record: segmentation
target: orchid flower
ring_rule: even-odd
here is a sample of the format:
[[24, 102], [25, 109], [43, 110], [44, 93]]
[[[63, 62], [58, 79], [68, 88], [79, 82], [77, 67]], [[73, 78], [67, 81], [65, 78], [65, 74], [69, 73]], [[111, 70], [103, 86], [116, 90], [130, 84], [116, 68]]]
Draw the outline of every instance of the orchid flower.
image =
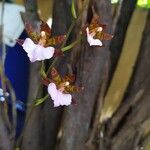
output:
[[84, 88], [80, 87], [77, 87], [73, 85], [72, 85], [75, 80], [75, 76], [73, 75], [68, 75], [64, 77], [62, 77], [60, 76], [55, 68], [52, 68], [51, 74], [52, 78], [53, 79], [45, 78], [43, 79], [43, 83], [48, 86], [48, 93], [50, 94], [52, 101], [53, 99], [54, 107], [63, 106], [67, 106], [71, 104], [72, 104], [72, 97], [71, 93], [75, 92], [79, 92]]
[[71, 104], [72, 97], [71, 94], [66, 94], [62, 92], [64, 91], [62, 91], [56, 87], [55, 83], [50, 83], [48, 86], [48, 93], [49, 93], [51, 97], [54, 102], [54, 107], [56, 107], [66, 105], [67, 106]]
[[48, 23], [43, 22], [42, 20], [40, 26], [40, 31], [34, 31], [34, 30], [31, 25], [26, 23], [25, 27], [27, 32], [29, 36], [29, 38], [24, 39], [26, 40], [18, 40], [19, 44], [21, 42], [21, 44], [24, 50], [26, 51], [29, 58], [31, 62], [39, 61], [52, 58], [55, 53], [59, 54], [59, 53], [63, 53], [61, 52], [58, 53], [58, 50], [57, 50], [52, 46], [54, 46], [61, 43], [64, 40], [65, 36], [66, 35], [63, 35], [55, 37], [51, 37], [51, 30], [47, 24]]
[[95, 39], [93, 38], [95, 34], [91, 33], [90, 35], [89, 30], [89, 28], [87, 26], [86, 30], [87, 36], [87, 40], [90, 46], [102, 46], [102, 41], [98, 39]]
[[98, 46], [102, 47], [103, 45], [102, 40], [108, 40], [112, 39], [113, 36], [104, 32], [103, 30], [107, 27], [106, 26], [105, 24], [101, 24], [99, 21], [99, 16], [95, 15], [94, 15], [90, 24], [90, 25], [84, 27], [86, 31], [87, 40], [90, 46]]
[[[43, 40], [42, 38], [41, 40], [38, 44], [34, 44], [34, 43], [30, 38], [26, 38], [22, 46], [25, 51], [26, 51], [31, 62], [39, 61], [47, 59], [51, 59], [49, 58], [53, 57], [54, 53], [54, 47], [52, 47], [50, 46], [45, 48], [43, 45], [44, 45], [44, 42], [42, 44], [42, 40], [44, 41], [44, 37], [43, 35]], [[44, 34], [44, 31], [40, 32]]]

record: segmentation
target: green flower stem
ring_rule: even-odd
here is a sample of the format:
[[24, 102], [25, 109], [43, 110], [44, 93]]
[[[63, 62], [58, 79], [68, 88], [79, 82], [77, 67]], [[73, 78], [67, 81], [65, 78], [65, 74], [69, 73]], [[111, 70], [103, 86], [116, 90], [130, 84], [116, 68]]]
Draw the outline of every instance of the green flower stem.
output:
[[44, 102], [49, 96], [49, 95], [48, 93], [45, 97], [38, 99], [35, 101], [35, 105], [33, 106], [37, 106]]
[[80, 36], [78, 39], [69, 45], [65, 47], [64, 46], [61, 50], [64, 52], [68, 51], [69, 50], [74, 47], [77, 43], [81, 41], [82, 37]]
[[72, 1], [71, 9], [72, 15], [76, 20], [77, 16], [75, 8], [75, 1], [73, 0]]

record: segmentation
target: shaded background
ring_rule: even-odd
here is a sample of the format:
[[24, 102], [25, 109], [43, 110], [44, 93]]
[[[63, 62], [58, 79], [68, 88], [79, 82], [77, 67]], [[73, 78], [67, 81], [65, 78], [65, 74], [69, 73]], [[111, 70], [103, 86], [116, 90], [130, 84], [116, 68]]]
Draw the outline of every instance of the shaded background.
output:
[[[93, 14], [92, 9], [93, 6], [97, 14], [99, 14], [102, 22], [107, 24], [107, 32], [113, 34], [114, 38], [110, 41], [104, 43], [105, 47], [101, 48], [95, 47], [89, 47], [88, 43], [84, 40], [73, 48], [71, 51], [66, 53], [65, 57], [59, 59], [56, 67], [62, 74], [72, 72], [76, 74], [77, 78], [77, 84], [85, 86], [85, 90], [81, 93], [73, 96], [78, 101], [76, 106], [54, 108], [51, 100], [49, 99], [41, 105], [33, 109], [31, 106], [35, 99], [45, 96], [46, 90], [44, 89], [38, 93], [40, 63], [30, 63], [25, 53], [19, 45], [15, 45], [15, 47], [11, 48], [7, 46], [7, 52], [5, 64], [5, 71], [7, 76], [11, 82], [16, 94], [17, 99], [17, 103], [20, 108], [17, 112], [17, 138], [6, 125], [4, 117], [0, 117], [0, 149], [5, 150], [17, 149], [24, 150], [47, 150], [51, 149], [70, 150], [82, 150], [86, 149], [93, 150], [99, 149], [100, 150], [139, 150], [143, 149], [150, 150], [150, 138], [149, 134], [150, 128], [150, 109], [149, 92], [150, 88], [149, 84], [150, 80], [149, 75], [150, 72], [149, 67], [150, 63], [149, 59], [150, 31], [150, 14], [149, 12], [150, 2], [145, 0], [139, 0], [137, 5], [137, 0], [132, 0], [112, 1], [112, 5], [110, 1], [102, 0], [95, 0], [85, 1], [75, 0], [76, 11], [79, 13], [86, 3], [85, 10], [80, 18], [76, 23], [67, 44], [69, 44], [77, 38], [81, 28], [85, 24], [90, 22]], [[24, 1], [16, 0], [17, 4], [25, 5], [26, 15], [30, 22], [34, 24], [39, 19], [39, 15], [46, 22], [49, 18], [53, 18], [52, 28], [53, 30], [53, 35], [65, 34], [74, 19], [71, 13], [72, 0], [56, 0], [52, 2], [51, 0], [28, 0]], [[22, 32], [21, 39], [26, 37], [25, 31]], [[44, 64], [48, 67], [52, 63], [48, 61]], [[23, 129], [25, 115], [27, 121]], [[10, 101], [9, 105], [12, 105]]]

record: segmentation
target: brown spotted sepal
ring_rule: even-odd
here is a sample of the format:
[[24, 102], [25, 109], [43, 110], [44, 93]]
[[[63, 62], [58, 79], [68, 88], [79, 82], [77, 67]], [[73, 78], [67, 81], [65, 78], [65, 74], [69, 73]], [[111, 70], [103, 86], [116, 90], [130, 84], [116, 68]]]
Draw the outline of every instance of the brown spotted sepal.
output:
[[[39, 44], [43, 46], [43, 47], [47, 47], [51, 46], [53, 47], [60, 44], [65, 40], [66, 36], [67, 35], [52, 36], [51, 33], [51, 29], [46, 22], [42, 21], [38, 24], [38, 25], [37, 29], [34, 29], [31, 25], [30, 23], [25, 22], [25, 29], [29, 37], [35, 44]], [[17, 40], [18, 44], [22, 45], [22, 42], [20, 42], [21, 40], [24, 41], [21, 39], [19, 39]]]
[[56, 86], [58, 91], [62, 92], [64, 94], [69, 94], [81, 92], [83, 89], [83, 87], [79, 87], [74, 85], [75, 81], [75, 75], [70, 75], [70, 74], [63, 77], [61, 77], [57, 70], [54, 68], [52, 68], [51, 71], [51, 78], [50, 78], [43, 76], [42, 79], [42, 83], [47, 86], [48, 86], [52, 83], [54, 83]]
[[58, 56], [63, 56], [63, 54], [62, 50], [58, 49], [56, 49], [56, 45], [58, 48], [63, 41], [64, 41], [66, 36], [65, 35], [55, 36], [53, 37], [51, 34], [51, 29], [46, 22], [41, 21], [41, 22], [37, 24], [36, 28], [33, 28], [32, 25], [26, 22], [25, 24], [25, 28], [27, 33], [29, 37], [29, 38], [24, 39], [26, 40], [18, 39], [17, 42], [20, 46], [21, 45], [27, 54], [31, 62], [40, 61], [47, 59], [49, 59], [53, 57], [53, 56], [57, 57]]
[[60, 44], [65, 40], [66, 35], [62, 35], [56, 36], [53, 37], [51, 34], [51, 29], [46, 22], [45, 22], [41, 20], [40, 24], [39, 22], [39, 27], [36, 27], [40, 29], [41, 30], [34, 30], [32, 26], [28, 23], [25, 23], [25, 28], [28, 35], [36, 44], [39, 43], [40, 39], [43, 38], [41, 33], [43, 32], [45, 35], [44, 34], [45, 42], [43, 44], [44, 47], [53, 46]]
[[91, 47], [92, 46], [103, 46], [103, 45], [102, 41], [105, 40], [111, 40], [113, 37], [113, 35], [106, 33], [103, 31], [105, 30], [107, 26], [106, 25], [101, 23], [99, 20], [100, 20], [98, 15], [95, 14], [92, 19], [90, 24], [85, 26], [85, 27], [82, 28], [82, 33], [84, 34], [85, 32], [87, 36], [87, 40]]

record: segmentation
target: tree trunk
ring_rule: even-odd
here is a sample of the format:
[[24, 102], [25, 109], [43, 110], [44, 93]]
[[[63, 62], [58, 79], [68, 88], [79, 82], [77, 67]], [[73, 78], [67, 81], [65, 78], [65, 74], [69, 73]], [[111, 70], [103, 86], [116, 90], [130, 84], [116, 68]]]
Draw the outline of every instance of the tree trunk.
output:
[[[30, 64], [30, 73], [29, 84], [28, 99], [27, 104], [28, 102], [27, 112], [26, 116], [25, 123], [23, 130], [19, 138], [19, 144], [23, 150], [33, 149], [34, 150], [41, 150], [43, 146], [41, 141], [42, 129], [42, 115], [41, 111], [42, 107], [41, 106], [34, 108], [33, 109], [33, 104], [38, 95], [40, 98], [42, 95], [42, 91], [38, 91], [40, 84], [40, 79], [39, 72], [41, 65], [39, 62], [37, 62], [33, 64]], [[24, 20], [24, 21], [28, 21], [32, 26], [36, 28], [37, 27], [37, 23], [40, 21], [37, 12], [38, 9], [36, 0], [26, 0], [24, 2], [26, 10], [25, 14], [22, 15]]]
[[[137, 1], [138, 0], [122, 0], [118, 14], [115, 19], [115, 24], [114, 37], [110, 43], [109, 41], [104, 43], [105, 47], [90, 47], [85, 38], [69, 52], [66, 52], [64, 57], [57, 58], [57, 62], [55, 66], [62, 75], [63, 75], [71, 71], [76, 74], [76, 84], [85, 88], [81, 93], [74, 94], [73, 98], [77, 101], [77, 105], [73, 105], [66, 107], [53, 108], [53, 101], [49, 98], [41, 105], [33, 108], [32, 105], [37, 97], [44, 97], [47, 92], [47, 88], [43, 88], [43, 86], [39, 92], [40, 80], [39, 71], [42, 63], [35, 63], [30, 65], [30, 71], [28, 103], [28, 107], [25, 127], [19, 140], [19, 148], [22, 150], [50, 150], [48, 149], [66, 150], [141, 150], [143, 146], [149, 150], [150, 132], [150, 104], [149, 100], [150, 94], [150, 71], [149, 69], [150, 63], [149, 59], [150, 55], [149, 47], [150, 43], [150, 11], [149, 13], [146, 24], [141, 43], [140, 52], [135, 69], [135, 70], [122, 103], [117, 111], [108, 121], [103, 124], [101, 129], [103, 131], [99, 136], [98, 125], [100, 112], [99, 111], [102, 106], [102, 101], [107, 89], [103, 89], [104, 77], [106, 72], [110, 69], [110, 75], [108, 80], [111, 81], [112, 76], [122, 49], [128, 26]], [[88, 6], [83, 13], [81, 19], [77, 21], [76, 25], [67, 41], [67, 45], [77, 37], [80, 33], [82, 26], [88, 23], [93, 15], [94, 11], [101, 17], [101, 23], [107, 24], [107, 32], [111, 32], [113, 27], [112, 25], [111, 6], [110, 1], [102, 0], [88, 0]], [[53, 7], [53, 13], [52, 36], [66, 34], [73, 20], [71, 13], [71, 6], [72, 0], [54, 0]], [[22, 16], [32, 23], [35, 28], [39, 18], [37, 11], [37, 0], [25, 0], [26, 13]], [[12, 146], [11, 139], [2, 117], [0, 114], [0, 150], [11, 150]], [[86, 1], [81, 0], [77, 1], [79, 10], [81, 9], [79, 5]], [[47, 69], [51, 64], [52, 60], [45, 63]], [[87, 142], [90, 138], [91, 142], [89, 146]], [[95, 119], [97, 119], [97, 123], [95, 125]], [[107, 82], [106, 80], [105, 87], [107, 87]]]
[[[57, 138], [61, 123], [61, 118], [63, 113], [63, 109], [62, 107], [56, 108], [53, 107], [53, 101], [50, 99], [49, 99], [44, 103], [43, 112], [43, 118], [44, 122], [43, 126], [44, 138], [43, 144], [44, 142], [44, 150], [52, 149], [53, 150], [56, 144]], [[66, 34], [71, 22], [70, 0], [55, 0], [53, 3], [53, 13], [52, 34], [53, 36]], [[68, 69], [67, 68], [68, 58], [70, 57], [70, 53], [66, 53], [64, 57], [60, 57], [57, 61], [60, 62], [55, 65], [61, 74], [63, 74], [67, 73]], [[46, 64], [48, 68], [50, 66], [51, 62], [48, 61]], [[45, 93], [47, 93], [47, 87], [45, 90]]]
[[130, 22], [130, 20], [134, 11], [137, 1], [138, 0], [122, 0], [119, 5], [120, 5], [116, 16], [114, 20], [113, 29], [114, 27], [114, 36], [112, 40], [111, 41], [110, 47], [111, 55], [111, 59], [110, 76], [110, 80], [112, 76], [114, 71], [120, 55], [122, 49], [126, 34], [127, 29]]
[[[99, 94], [100, 87], [105, 70], [106, 63], [108, 63], [109, 59], [109, 52], [108, 50], [109, 44], [107, 43], [104, 48], [92, 47], [90, 47], [88, 43], [84, 41], [79, 47], [78, 45], [78, 52], [80, 53], [80, 57], [73, 57], [78, 60], [73, 61], [78, 63], [72, 65], [77, 67], [77, 82], [82, 84], [83, 87], [84, 85], [84, 91], [79, 94], [75, 95], [74, 96], [74, 97], [77, 101], [77, 106], [71, 106], [65, 109], [65, 111], [62, 126], [62, 137], [60, 143], [59, 150], [82, 150], [86, 149], [85, 146], [86, 142], [88, 138], [88, 134], [90, 130], [90, 127], [95, 103]], [[108, 28], [110, 28], [111, 18], [111, 11], [107, 11], [111, 9], [110, 2], [109, 2], [102, 0], [100, 1], [94, 1], [92, 2], [95, 9], [100, 16], [103, 16], [101, 22], [104, 22], [108, 24]], [[72, 53], [73, 56], [77, 56], [75, 49], [77, 49], [77, 47], [75, 47]], [[79, 32], [79, 30], [75, 32], [76, 36], [76, 38]], [[84, 24], [86, 23], [85, 21]]]
[[149, 66], [150, 68], [150, 63], [149, 59], [150, 55], [149, 47], [150, 41], [150, 26], [149, 28], [150, 20], [150, 12], [147, 19], [147, 21], [143, 35], [143, 39], [141, 43], [141, 51], [138, 58], [137, 64], [135, 70], [134, 75], [132, 78], [130, 85], [128, 89], [128, 94], [125, 99], [123, 104], [120, 107], [118, 111], [113, 117], [110, 121], [108, 125], [108, 129], [109, 139], [112, 141], [110, 145], [112, 150], [127, 150], [125, 149], [132, 150], [136, 150], [146, 146], [146, 143], [144, 143], [144, 139], [145, 141], [149, 138], [148, 136], [150, 132], [149, 125], [150, 127], [149, 113], [150, 115], [150, 104], [149, 100], [150, 92], [150, 79], [149, 75], [150, 73]]

